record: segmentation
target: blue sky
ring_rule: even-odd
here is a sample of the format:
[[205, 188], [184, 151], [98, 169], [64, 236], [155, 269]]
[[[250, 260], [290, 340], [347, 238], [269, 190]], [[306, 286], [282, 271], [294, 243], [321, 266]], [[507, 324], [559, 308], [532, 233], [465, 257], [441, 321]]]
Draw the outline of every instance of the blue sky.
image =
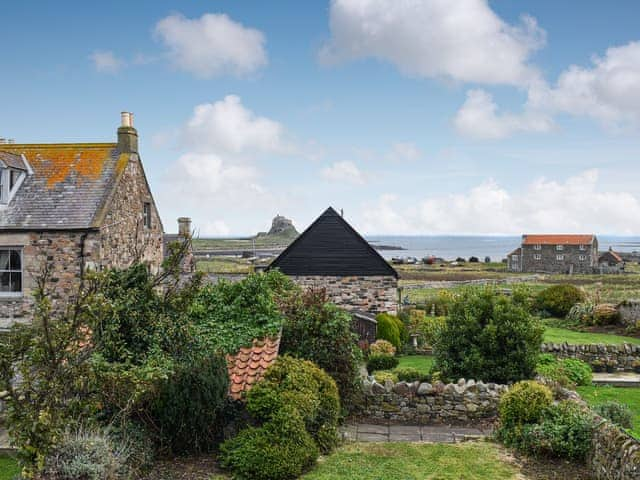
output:
[[640, 233], [639, 161], [640, 81], [640, 4], [635, 1], [524, 1], [446, 0], [212, 1], [186, 2], [13, 2], [2, 7], [7, 19], [0, 34], [4, 49], [0, 77], [4, 97], [0, 135], [21, 142], [113, 141], [121, 110], [133, 111], [140, 136], [143, 161], [167, 230], [174, 231], [177, 216], [190, 215], [202, 236], [247, 234], [266, 229], [275, 213], [287, 215], [302, 229], [329, 205], [344, 209], [347, 219], [366, 233], [413, 234], [516, 234], [535, 231], [634, 234]]

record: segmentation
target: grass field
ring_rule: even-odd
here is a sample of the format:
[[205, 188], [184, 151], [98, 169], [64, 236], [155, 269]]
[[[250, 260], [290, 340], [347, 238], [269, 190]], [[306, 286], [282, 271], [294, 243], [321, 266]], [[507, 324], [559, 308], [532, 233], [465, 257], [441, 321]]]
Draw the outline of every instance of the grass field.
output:
[[4, 455], [0, 456], [0, 457], [0, 480], [12, 480], [17, 477], [21, 470], [17, 462], [14, 458]]
[[408, 355], [399, 357], [399, 364], [397, 368], [403, 368], [408, 367], [415, 368], [425, 374], [429, 373], [432, 366], [434, 362], [434, 358], [432, 356], [416, 355]]
[[425, 479], [452, 480], [502, 480], [522, 478], [516, 467], [502, 460], [498, 447], [488, 443], [467, 443], [455, 445], [437, 444], [392, 443], [357, 443], [343, 446], [333, 454], [323, 459], [313, 471], [300, 477], [305, 480], [336, 480], [340, 479], [363, 480], [421, 480]]
[[636, 344], [640, 345], [640, 338], [622, 336], [604, 333], [599, 333], [581, 332], [562, 328], [546, 326], [544, 337], [544, 341], [554, 343], [583, 344], [599, 344], [597, 343], [616, 345], [624, 343]]
[[590, 406], [594, 406], [610, 400], [614, 400], [627, 405], [634, 412], [633, 427], [630, 433], [640, 440], [640, 388], [600, 386], [586, 386], [584, 387], [577, 387], [577, 391]]
[[247, 260], [233, 257], [211, 257], [210, 259], [204, 260], [198, 260], [196, 263], [196, 270], [207, 273], [249, 273], [252, 267]]

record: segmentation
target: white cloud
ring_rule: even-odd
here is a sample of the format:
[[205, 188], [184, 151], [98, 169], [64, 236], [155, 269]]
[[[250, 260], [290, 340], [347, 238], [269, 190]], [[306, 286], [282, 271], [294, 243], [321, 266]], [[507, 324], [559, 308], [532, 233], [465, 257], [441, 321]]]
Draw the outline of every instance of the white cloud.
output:
[[206, 221], [201, 227], [198, 233], [200, 236], [207, 237], [220, 237], [229, 236], [231, 232], [230, 228], [224, 221], [220, 220]]
[[519, 234], [527, 232], [543, 232], [570, 233], [574, 232], [631, 234], [640, 230], [640, 200], [631, 193], [616, 191], [599, 191], [598, 186], [598, 170], [587, 170], [562, 182], [542, 178], [535, 180], [521, 191], [509, 191], [492, 180], [486, 181], [464, 193], [430, 197], [409, 208], [401, 210], [395, 206], [397, 198], [387, 195], [380, 198], [378, 204], [368, 207], [364, 213], [366, 231], [375, 233], [436, 234], [452, 233], [485, 234]]
[[95, 70], [102, 73], [114, 74], [120, 71], [125, 64], [124, 61], [116, 57], [112, 51], [100, 51], [96, 50], [89, 55], [89, 59], [93, 62]]
[[189, 19], [179, 14], [173, 14], [159, 21], [155, 27], [155, 33], [168, 48], [168, 55], [175, 66], [202, 78], [210, 78], [224, 74], [245, 75], [254, 72], [268, 63], [267, 54], [264, 47], [265, 37], [259, 30], [248, 28], [234, 21], [224, 14], [204, 14], [201, 18]]
[[632, 42], [626, 45], [608, 48], [604, 57], [593, 56], [591, 69], [573, 65], [560, 74], [555, 87], [550, 87], [543, 83], [533, 85], [529, 93], [529, 103], [537, 107], [578, 116], [587, 116], [598, 120], [607, 125], [634, 124], [640, 120], [640, 42]]
[[290, 153], [293, 147], [285, 141], [285, 132], [283, 126], [278, 122], [265, 117], [258, 116], [244, 106], [240, 98], [235, 95], [227, 95], [224, 99], [216, 102], [203, 104], [196, 106], [192, 115], [183, 130], [184, 144], [200, 151], [210, 151], [235, 155], [258, 152], [265, 153]]
[[360, 185], [365, 183], [365, 177], [362, 171], [351, 161], [341, 161], [334, 163], [328, 167], [324, 168], [321, 172], [322, 177], [326, 180], [332, 182], [339, 182], [348, 183], [356, 185]]
[[401, 162], [414, 161], [422, 157], [422, 153], [418, 147], [414, 144], [410, 142], [398, 142], [393, 144], [390, 151], [388, 152], [387, 157], [390, 160], [396, 162]]
[[482, 89], [476, 89], [467, 91], [467, 99], [454, 118], [454, 124], [458, 132], [463, 135], [479, 139], [498, 139], [507, 137], [517, 132], [549, 132], [553, 127], [553, 120], [547, 115], [539, 111], [534, 111], [526, 108], [522, 114], [499, 113], [498, 108], [490, 94]]
[[538, 70], [528, 64], [529, 55], [545, 43], [545, 33], [531, 16], [523, 16], [519, 25], [509, 25], [492, 11], [487, 0], [393, 0], [332, 0], [330, 10], [331, 38], [320, 51], [320, 60], [325, 63], [333, 63], [361, 58], [371, 57], [390, 62], [406, 74], [422, 77], [441, 77], [457, 81], [525, 86], [539, 77]]

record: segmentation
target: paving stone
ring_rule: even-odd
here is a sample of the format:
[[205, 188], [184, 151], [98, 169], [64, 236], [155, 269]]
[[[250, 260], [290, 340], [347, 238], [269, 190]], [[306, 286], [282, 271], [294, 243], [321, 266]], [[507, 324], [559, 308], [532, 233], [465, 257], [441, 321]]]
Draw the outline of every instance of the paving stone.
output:
[[455, 439], [453, 435], [449, 433], [429, 433], [425, 434], [423, 433], [422, 437], [422, 441], [426, 442], [437, 443], [454, 443]]
[[385, 435], [389, 433], [389, 427], [386, 425], [358, 424], [357, 429], [358, 433], [385, 434]]
[[473, 436], [482, 436], [483, 432], [479, 429], [475, 428], [459, 427], [452, 427], [450, 431], [456, 435], [464, 436], [466, 435]]
[[418, 442], [422, 440], [420, 433], [411, 434], [391, 433], [389, 436], [389, 441], [398, 442]]
[[364, 433], [358, 433], [357, 440], [364, 442], [388, 442], [390, 437], [386, 434]]
[[416, 425], [412, 425], [408, 426], [404, 425], [390, 425], [389, 430], [390, 434], [401, 434], [399, 435], [408, 434], [410, 435], [415, 434], [420, 435], [420, 430], [421, 430], [420, 426]]

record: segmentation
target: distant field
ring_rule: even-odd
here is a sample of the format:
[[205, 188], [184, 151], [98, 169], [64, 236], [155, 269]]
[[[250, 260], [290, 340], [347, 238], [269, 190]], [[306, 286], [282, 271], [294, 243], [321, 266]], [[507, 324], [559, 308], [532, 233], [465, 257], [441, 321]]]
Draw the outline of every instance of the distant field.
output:
[[292, 242], [295, 236], [285, 235], [266, 235], [261, 237], [249, 238], [223, 239], [214, 239], [198, 238], [193, 240], [193, 246], [195, 251], [208, 250], [240, 250], [245, 249], [250, 251], [254, 248], [271, 248], [280, 247], [284, 248]]
[[583, 344], [600, 344], [618, 345], [623, 343], [627, 343], [640, 345], [640, 339], [632, 337], [616, 335], [605, 333], [601, 333], [581, 332], [562, 328], [552, 327], [546, 327], [544, 335], [544, 341], [554, 343]]
[[249, 273], [252, 269], [252, 265], [245, 259], [230, 257], [212, 257], [209, 259], [196, 261], [196, 270], [207, 273]]

